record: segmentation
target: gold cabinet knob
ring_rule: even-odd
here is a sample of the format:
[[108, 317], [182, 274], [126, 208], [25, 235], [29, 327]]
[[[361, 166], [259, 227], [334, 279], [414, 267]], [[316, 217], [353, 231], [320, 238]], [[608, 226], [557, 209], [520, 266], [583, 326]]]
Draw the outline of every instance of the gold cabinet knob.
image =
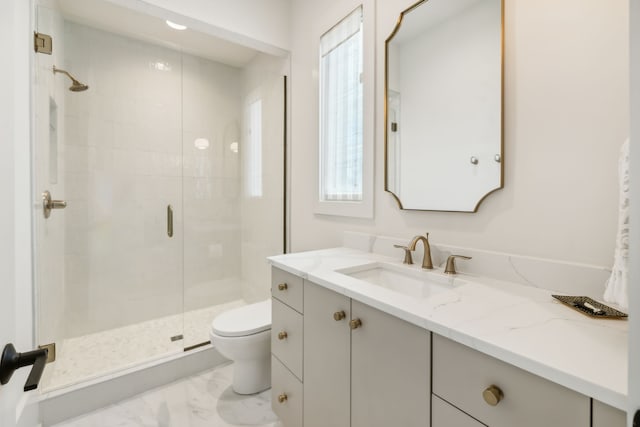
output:
[[333, 316], [334, 320], [339, 321], [345, 318], [346, 316], [345, 312], [343, 311], [338, 311], [333, 314]]
[[496, 406], [503, 399], [504, 395], [501, 389], [495, 385], [491, 385], [483, 391], [482, 395], [486, 403], [492, 406]]
[[283, 393], [279, 395], [278, 398], [279, 403], [283, 404], [286, 400], [287, 402], [288, 397], [286, 393]]
[[359, 318], [357, 319], [351, 320], [349, 324], [351, 329], [356, 329], [362, 326], [362, 323], [360, 319]]
[[281, 283], [279, 284], [278, 285], [278, 290], [283, 291], [288, 289], [288, 287], [287, 283]]
[[286, 331], [282, 331], [278, 333], [278, 338], [279, 340], [283, 340], [287, 338], [288, 336], [287, 332]]

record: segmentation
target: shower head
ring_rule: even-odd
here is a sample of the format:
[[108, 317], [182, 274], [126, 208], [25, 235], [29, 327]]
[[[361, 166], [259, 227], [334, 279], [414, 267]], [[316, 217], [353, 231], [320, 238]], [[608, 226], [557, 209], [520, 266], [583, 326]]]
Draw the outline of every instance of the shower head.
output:
[[87, 90], [89, 86], [80, 82], [71, 75], [71, 74], [64, 70], [57, 68], [53, 65], [53, 70], [54, 74], [57, 73], [62, 73], [66, 75], [72, 80], [72, 84], [69, 88], [69, 90], [75, 92], [79, 92]]

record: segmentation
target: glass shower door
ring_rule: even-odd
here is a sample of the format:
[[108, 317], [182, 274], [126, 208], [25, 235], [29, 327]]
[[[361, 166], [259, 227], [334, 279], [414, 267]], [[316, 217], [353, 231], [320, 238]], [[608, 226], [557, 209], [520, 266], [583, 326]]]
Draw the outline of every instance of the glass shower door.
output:
[[[182, 120], [182, 60], [181, 53], [64, 20], [56, 10], [39, 6], [37, 12], [37, 30], [54, 37], [52, 56], [36, 54], [35, 93], [36, 129], [34, 160], [36, 245], [37, 333], [39, 344], [56, 343], [57, 359], [46, 371], [44, 390], [56, 388], [127, 367], [183, 349]], [[39, 196], [48, 189], [54, 198], [66, 201], [66, 208], [52, 211], [48, 219], [44, 217]], [[89, 87], [79, 91], [72, 77]], [[54, 66], [65, 71], [53, 73]]]

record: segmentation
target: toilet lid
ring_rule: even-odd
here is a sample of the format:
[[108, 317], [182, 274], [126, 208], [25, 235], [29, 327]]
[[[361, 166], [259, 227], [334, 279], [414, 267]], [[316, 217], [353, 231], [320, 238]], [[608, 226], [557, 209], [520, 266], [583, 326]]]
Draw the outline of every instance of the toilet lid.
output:
[[231, 337], [244, 336], [258, 333], [267, 330], [271, 328], [271, 300], [268, 300], [248, 305], [230, 310], [219, 315], [212, 321], [212, 331], [216, 334], [222, 336]]

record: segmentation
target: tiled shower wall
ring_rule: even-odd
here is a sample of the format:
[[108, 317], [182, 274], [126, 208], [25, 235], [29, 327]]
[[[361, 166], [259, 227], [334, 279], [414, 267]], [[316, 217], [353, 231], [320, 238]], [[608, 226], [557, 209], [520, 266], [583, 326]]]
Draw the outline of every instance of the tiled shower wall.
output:
[[[249, 148], [247, 143], [250, 133], [256, 131], [261, 134], [261, 163], [262, 173], [259, 181], [261, 189], [261, 197], [251, 197], [246, 190], [246, 182], [252, 171], [246, 169], [248, 164], [245, 157], [242, 170], [243, 196], [241, 200], [241, 262], [243, 298], [250, 303], [270, 298], [270, 267], [266, 260], [267, 256], [283, 253], [284, 183], [284, 98], [285, 94], [283, 75], [288, 74], [288, 60], [263, 54], [259, 54], [242, 70], [242, 105], [244, 117], [242, 129], [243, 153], [247, 157]], [[261, 108], [261, 129], [251, 129], [251, 121], [247, 119], [250, 105], [260, 99]]]
[[[240, 298], [240, 231], [239, 194], [240, 182], [238, 154], [228, 149], [231, 140], [238, 138], [240, 125], [240, 77], [237, 69], [156, 46], [68, 22], [65, 26], [65, 67], [91, 88], [87, 92], [66, 94], [65, 179], [68, 205], [65, 213], [66, 335], [70, 337], [112, 328], [209, 305]], [[167, 205], [174, 209], [174, 238], [167, 236]], [[206, 138], [210, 145], [204, 149], [195, 148], [195, 138]]]

